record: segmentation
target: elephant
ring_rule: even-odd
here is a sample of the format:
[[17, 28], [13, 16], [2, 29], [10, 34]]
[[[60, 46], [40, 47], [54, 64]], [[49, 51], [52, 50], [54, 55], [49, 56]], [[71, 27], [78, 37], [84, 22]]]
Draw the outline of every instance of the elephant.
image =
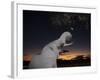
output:
[[64, 31], [58, 39], [51, 42], [43, 47], [43, 49], [42, 49], [40, 54], [32, 54], [32, 59], [29, 65], [29, 68], [33, 69], [36, 68], [57, 68], [57, 59], [59, 55], [59, 53], [63, 50], [61, 49], [65, 46], [69, 46], [73, 44], [72, 39], [72, 34], [70, 32], [66, 31], [65, 33]]

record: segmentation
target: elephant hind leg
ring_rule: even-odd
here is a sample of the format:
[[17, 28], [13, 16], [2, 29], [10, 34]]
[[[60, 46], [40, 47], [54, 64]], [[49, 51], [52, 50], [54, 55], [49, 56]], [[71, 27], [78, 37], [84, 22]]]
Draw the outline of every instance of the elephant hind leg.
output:
[[56, 68], [57, 68], [57, 64], [55, 64], [51, 67]]

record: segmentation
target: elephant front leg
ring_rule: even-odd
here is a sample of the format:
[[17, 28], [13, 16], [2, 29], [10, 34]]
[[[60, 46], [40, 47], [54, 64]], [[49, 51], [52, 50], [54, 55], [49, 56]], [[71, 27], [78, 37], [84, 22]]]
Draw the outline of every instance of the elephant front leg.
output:
[[56, 61], [53, 65], [53, 68], [57, 68], [57, 63]]

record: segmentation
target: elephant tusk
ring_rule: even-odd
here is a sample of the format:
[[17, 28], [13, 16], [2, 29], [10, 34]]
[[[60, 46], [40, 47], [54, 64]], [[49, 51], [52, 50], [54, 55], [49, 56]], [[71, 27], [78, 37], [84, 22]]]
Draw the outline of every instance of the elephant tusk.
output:
[[66, 44], [63, 45], [65, 46], [69, 46], [73, 44], [73, 42]]

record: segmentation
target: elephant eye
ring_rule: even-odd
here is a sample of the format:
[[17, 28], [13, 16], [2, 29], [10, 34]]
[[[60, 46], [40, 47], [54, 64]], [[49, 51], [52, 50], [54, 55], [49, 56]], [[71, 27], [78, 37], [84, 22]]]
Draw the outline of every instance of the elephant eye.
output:
[[65, 42], [67, 43], [71, 43], [72, 41], [72, 37], [67, 37]]

